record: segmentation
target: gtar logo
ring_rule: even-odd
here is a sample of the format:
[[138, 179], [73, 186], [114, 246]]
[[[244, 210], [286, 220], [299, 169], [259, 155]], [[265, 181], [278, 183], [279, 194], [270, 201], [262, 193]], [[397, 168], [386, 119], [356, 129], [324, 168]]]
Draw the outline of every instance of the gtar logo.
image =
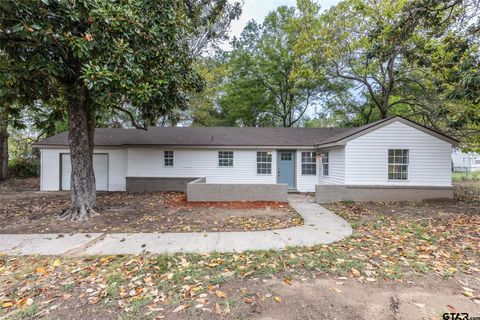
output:
[[444, 313], [443, 315], [443, 319], [446, 320], [469, 320], [469, 316], [468, 313]]

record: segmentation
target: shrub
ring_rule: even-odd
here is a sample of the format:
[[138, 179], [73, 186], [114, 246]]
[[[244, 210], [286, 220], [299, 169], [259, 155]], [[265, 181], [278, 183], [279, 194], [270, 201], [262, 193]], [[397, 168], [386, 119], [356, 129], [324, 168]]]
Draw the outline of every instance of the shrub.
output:
[[9, 173], [11, 178], [18, 178], [39, 177], [39, 168], [40, 168], [38, 159], [30, 159], [18, 158], [9, 161]]

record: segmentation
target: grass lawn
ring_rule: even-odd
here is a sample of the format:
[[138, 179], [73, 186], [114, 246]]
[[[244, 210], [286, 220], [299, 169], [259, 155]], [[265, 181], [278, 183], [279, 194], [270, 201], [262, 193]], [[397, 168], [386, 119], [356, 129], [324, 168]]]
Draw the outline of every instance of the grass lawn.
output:
[[480, 169], [479, 171], [469, 172], [453, 172], [452, 177], [454, 181], [473, 180], [480, 180]]
[[352, 236], [338, 243], [312, 247], [287, 248], [282, 251], [264, 251], [232, 254], [117, 256], [81, 258], [51, 257], [0, 257], [0, 317], [21, 318], [103, 319], [250, 319], [316, 319], [320, 317], [353, 319], [364, 318], [440, 318], [444, 312], [469, 311], [473, 316], [480, 315], [480, 183], [464, 183], [456, 187], [457, 199], [450, 202], [401, 203], [376, 204], [340, 203], [328, 207], [351, 222], [355, 230]]

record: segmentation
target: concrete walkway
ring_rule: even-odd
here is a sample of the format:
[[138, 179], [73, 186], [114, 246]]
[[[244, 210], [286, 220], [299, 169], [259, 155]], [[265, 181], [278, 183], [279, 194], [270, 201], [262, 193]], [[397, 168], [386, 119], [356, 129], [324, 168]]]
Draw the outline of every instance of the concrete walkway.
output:
[[313, 202], [313, 198], [308, 195], [289, 195], [289, 203], [304, 219], [304, 226], [270, 231], [188, 233], [122, 233], [106, 234], [98, 233], [65, 235], [53, 234], [6, 234], [0, 235], [0, 253], [11, 255], [64, 255], [73, 256], [96, 255], [126, 254], [190, 252], [195, 253], [220, 252], [239, 252], [249, 250], [258, 250], [281, 249], [287, 246], [296, 246], [325, 244], [340, 240], [352, 234], [352, 229], [348, 222], [321, 206]]

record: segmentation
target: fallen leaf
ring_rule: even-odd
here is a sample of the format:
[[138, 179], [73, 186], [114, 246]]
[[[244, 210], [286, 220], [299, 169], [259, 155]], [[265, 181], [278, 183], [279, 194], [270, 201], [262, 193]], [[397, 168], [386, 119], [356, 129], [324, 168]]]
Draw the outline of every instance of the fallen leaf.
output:
[[221, 315], [222, 314], [222, 310], [220, 305], [217, 303], [215, 305], [215, 312], [217, 315]]
[[24, 306], [26, 304], [27, 300], [27, 298], [23, 298], [17, 301], [17, 305], [22, 306]]
[[453, 306], [451, 305], [447, 305], [447, 309], [448, 308], [450, 312], [457, 313], [457, 309]]
[[419, 303], [413, 303], [413, 305], [417, 306], [419, 308], [424, 308], [425, 306], [425, 304]]
[[225, 292], [224, 292], [220, 290], [216, 290], [215, 293], [218, 298], [225, 298], [227, 297]]
[[53, 263], [53, 267], [57, 267], [61, 265], [62, 264], [60, 259], [55, 259]]
[[356, 277], [360, 277], [361, 275], [361, 274], [357, 269], [353, 268], [351, 268], [351, 270], [352, 274]]
[[281, 297], [277, 296], [275, 296], [274, 299], [275, 302], [279, 303], [283, 302], [282, 301]]
[[13, 306], [14, 305], [13, 302], [6, 302], [2, 304], [2, 308], [9, 308]]
[[174, 309], [173, 312], [173, 313], [177, 313], [189, 307], [187, 306], [189, 305], [183, 304], [185, 305], [181, 305]]
[[334, 287], [332, 287], [332, 290], [337, 292], [339, 293], [343, 292], [339, 289]]
[[286, 278], [283, 280], [285, 284], [290, 285], [294, 284], [293, 283], [291, 279]]
[[39, 267], [35, 269], [37, 270], [36, 271], [37, 273], [46, 274], [46, 269], [43, 267]]

